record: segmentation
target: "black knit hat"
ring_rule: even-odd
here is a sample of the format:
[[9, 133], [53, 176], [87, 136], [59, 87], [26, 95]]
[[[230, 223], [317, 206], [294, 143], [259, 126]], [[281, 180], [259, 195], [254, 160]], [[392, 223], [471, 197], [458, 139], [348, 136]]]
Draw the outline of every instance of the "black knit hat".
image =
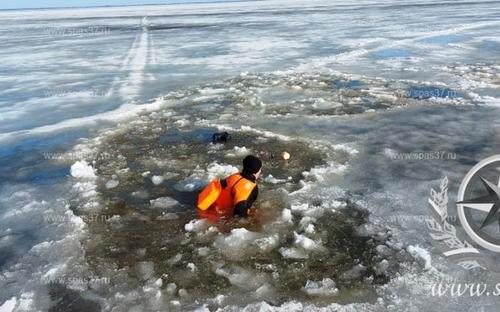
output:
[[253, 174], [257, 173], [261, 168], [262, 167], [262, 163], [260, 159], [252, 155], [247, 155], [243, 160], [243, 170], [242, 170], [244, 173]]

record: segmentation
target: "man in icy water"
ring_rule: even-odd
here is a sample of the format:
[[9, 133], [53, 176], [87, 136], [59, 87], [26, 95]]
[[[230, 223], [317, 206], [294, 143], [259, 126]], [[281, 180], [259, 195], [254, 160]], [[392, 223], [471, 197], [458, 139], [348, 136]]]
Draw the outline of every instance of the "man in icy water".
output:
[[258, 188], [256, 182], [261, 175], [262, 163], [260, 159], [251, 155], [247, 155], [243, 160], [243, 168], [241, 173], [235, 173], [224, 179], [218, 179], [211, 181], [203, 191], [199, 194], [197, 208], [200, 218], [205, 218], [212, 221], [227, 220], [237, 216], [244, 218], [248, 216], [250, 208], [258, 196]]

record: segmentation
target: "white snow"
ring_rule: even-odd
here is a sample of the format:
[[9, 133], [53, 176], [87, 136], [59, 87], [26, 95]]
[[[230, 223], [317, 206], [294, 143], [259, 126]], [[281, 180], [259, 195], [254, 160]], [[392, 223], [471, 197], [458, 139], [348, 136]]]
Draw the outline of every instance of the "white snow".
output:
[[415, 258], [418, 259], [422, 259], [424, 262], [424, 267], [425, 269], [429, 269], [432, 267], [431, 262], [431, 256], [429, 252], [425, 249], [419, 246], [417, 246], [410, 245], [407, 249], [410, 254]]
[[82, 161], [78, 161], [74, 163], [71, 167], [71, 174], [73, 177], [85, 180], [95, 180], [97, 177], [94, 168], [85, 161], [83, 159]]
[[15, 308], [17, 303], [17, 298], [15, 297], [13, 297], [3, 303], [0, 307], [0, 312], [13, 312]]
[[162, 176], [155, 175], [151, 178], [151, 182], [152, 181], [154, 185], [159, 185], [164, 182], [164, 177]]

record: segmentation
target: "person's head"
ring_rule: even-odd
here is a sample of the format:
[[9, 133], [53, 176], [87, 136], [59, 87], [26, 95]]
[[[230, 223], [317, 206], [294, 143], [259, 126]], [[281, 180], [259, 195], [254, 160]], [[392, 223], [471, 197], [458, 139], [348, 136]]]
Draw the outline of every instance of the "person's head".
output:
[[245, 173], [254, 175], [257, 180], [260, 176], [262, 167], [262, 163], [260, 159], [258, 157], [251, 155], [247, 155], [243, 160], [243, 168], [242, 172]]

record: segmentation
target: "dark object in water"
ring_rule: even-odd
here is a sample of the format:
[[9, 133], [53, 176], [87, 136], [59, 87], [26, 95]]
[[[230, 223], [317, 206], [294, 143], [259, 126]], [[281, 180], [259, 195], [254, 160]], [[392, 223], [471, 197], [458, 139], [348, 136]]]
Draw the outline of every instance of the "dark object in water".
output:
[[212, 142], [213, 144], [220, 143], [224, 143], [230, 140], [231, 139], [231, 135], [227, 132], [222, 132], [220, 133], [214, 133], [212, 137]]

